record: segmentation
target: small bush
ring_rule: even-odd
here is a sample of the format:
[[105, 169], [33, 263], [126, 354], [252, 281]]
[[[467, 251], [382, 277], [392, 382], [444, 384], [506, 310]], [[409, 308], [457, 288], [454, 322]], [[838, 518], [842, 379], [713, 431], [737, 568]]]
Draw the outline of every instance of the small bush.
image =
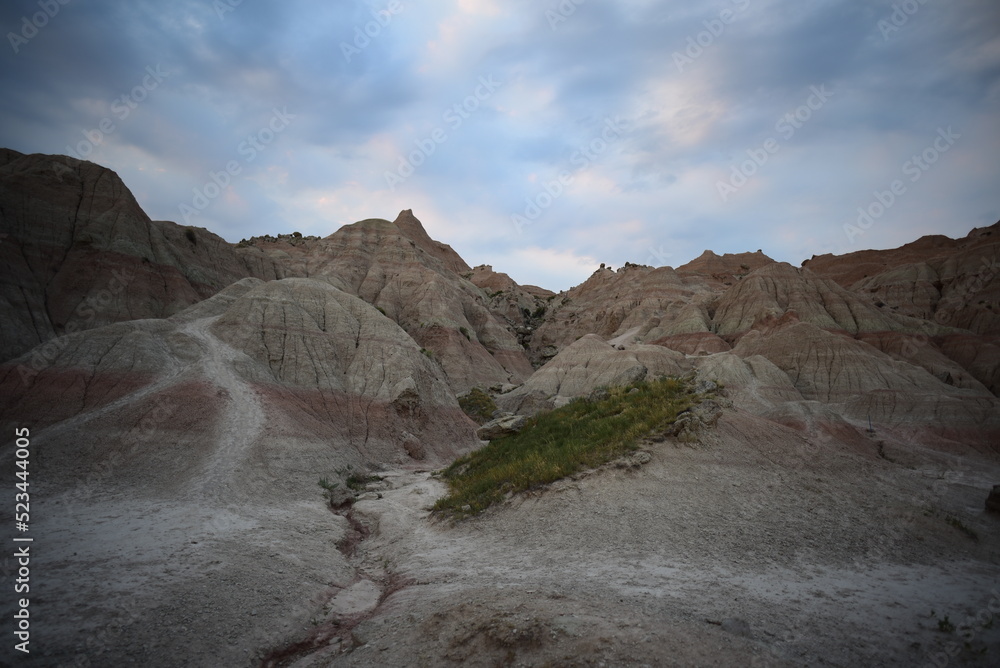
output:
[[339, 485], [339, 483], [332, 483], [325, 477], [319, 480], [318, 484], [323, 490], [323, 496], [327, 501], [332, 503], [333, 499], [332, 493]]
[[463, 335], [466, 339], [471, 341], [471, 338], [469, 330], [463, 326], [462, 325], [459, 329], [459, 330]]
[[185, 230], [184, 234], [187, 240], [193, 245], [197, 245], [197, 237], [195, 232], [193, 228], [187, 227]]
[[497, 409], [495, 402], [491, 396], [479, 388], [474, 388], [469, 392], [458, 399], [460, 407], [470, 417], [479, 424], [484, 424], [492, 419], [492, 415]]

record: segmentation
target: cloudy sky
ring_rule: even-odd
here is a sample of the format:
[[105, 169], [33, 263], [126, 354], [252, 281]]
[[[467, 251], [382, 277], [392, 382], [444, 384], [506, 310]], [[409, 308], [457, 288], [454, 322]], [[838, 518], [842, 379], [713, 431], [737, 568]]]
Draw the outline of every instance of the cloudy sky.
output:
[[0, 10], [6, 43], [0, 48], [0, 144], [27, 153], [63, 153], [92, 160], [117, 171], [150, 216], [208, 228], [233, 242], [256, 234], [298, 231], [325, 236], [344, 224], [412, 209], [433, 237], [451, 244], [471, 265], [487, 263], [523, 282], [561, 290], [583, 281], [600, 262], [681, 265], [709, 248], [719, 253], [758, 250], [796, 265], [813, 254], [898, 246], [928, 232], [957, 236], [1000, 219], [1000, 6], [995, 0], [844, 1], [736, 0], [690, 2], [647, 0], [501, 0], [241, 1], [7, 0]]

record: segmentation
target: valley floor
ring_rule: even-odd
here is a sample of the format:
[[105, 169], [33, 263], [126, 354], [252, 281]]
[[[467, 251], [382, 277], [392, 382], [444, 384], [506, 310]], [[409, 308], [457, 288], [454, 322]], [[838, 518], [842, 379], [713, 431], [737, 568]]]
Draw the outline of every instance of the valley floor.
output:
[[1000, 561], [1000, 521], [981, 511], [985, 492], [1000, 473], [997, 464], [912, 451], [903, 464], [868, 454], [831, 449], [795, 459], [801, 436], [731, 410], [696, 448], [666, 442], [645, 445], [653, 460], [640, 468], [611, 464], [455, 524], [426, 510], [446, 488], [430, 471], [391, 470], [342, 517], [326, 509], [318, 487], [298, 504], [266, 504], [242, 493], [239, 503], [192, 493], [186, 498], [128, 494], [56, 495], [40, 509], [38, 563], [37, 653], [29, 665], [252, 666], [266, 659], [281, 666], [573, 666], [820, 666], [988, 666], [1000, 658]]
[[[1000, 607], [1000, 569], [997, 558], [996, 522], [973, 508], [972, 473], [953, 472], [938, 492], [927, 492], [930, 471], [899, 471], [854, 457], [830, 458], [823, 470], [786, 471], [768, 462], [765, 455], [722, 436], [712, 447], [696, 450], [664, 444], [652, 449], [654, 460], [639, 470], [608, 468], [458, 525], [430, 518], [424, 509], [445, 487], [425, 473], [391, 471], [381, 498], [358, 502], [354, 510], [374, 531], [359, 552], [360, 565], [380, 578], [389, 570], [398, 589], [377, 610], [323, 650], [290, 664], [295, 666], [576, 665], [726, 665], [755, 666], [994, 665], [1000, 655], [1000, 625], [987, 621]], [[978, 528], [978, 542], [946, 522], [953, 511]], [[910, 499], [921, 501], [907, 513]]]

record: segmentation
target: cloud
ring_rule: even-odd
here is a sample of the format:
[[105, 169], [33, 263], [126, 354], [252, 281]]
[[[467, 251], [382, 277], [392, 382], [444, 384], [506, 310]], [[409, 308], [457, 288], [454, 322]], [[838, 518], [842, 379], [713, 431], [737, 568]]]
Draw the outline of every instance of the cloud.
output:
[[[820, 247], [848, 251], [864, 246], [896, 246], [928, 231], [956, 236], [999, 219], [996, 117], [1000, 114], [1000, 6], [986, 0], [925, 3], [902, 20], [890, 2], [723, 0], [683, 4], [658, 0], [576, 4], [451, 0], [426, 6], [378, 0], [339, 3], [299, 0], [279, 4], [241, 3], [220, 15], [212, 3], [186, 1], [164, 4], [105, 1], [68, 4], [26, 43], [0, 53], [0, 85], [13, 93], [0, 98], [0, 144], [26, 152], [65, 153], [85, 148], [104, 118], [116, 126], [84, 156], [119, 172], [153, 218], [180, 219], [179, 206], [230, 160], [241, 160], [241, 172], [195, 221], [232, 240], [278, 230], [327, 234], [341, 224], [412, 208], [433, 233], [474, 263], [488, 263], [520, 280], [561, 288], [586, 276], [595, 258], [613, 265], [666, 257], [676, 266], [710, 248], [721, 253], [760, 249], [796, 264]], [[952, 127], [963, 136], [867, 233], [850, 241], [843, 228], [944, 127]], [[266, 126], [275, 109], [287, 109], [295, 121], [249, 162], [238, 147]], [[770, 139], [781, 144], [728, 199], [720, 198], [719, 185]], [[834, 93], [788, 136], [778, 129], [782, 118], [803, 108], [817, 85]], [[17, 0], [0, 6], [0, 24], [15, 33], [37, 9], [36, 2]], [[122, 117], [114, 111], [143, 81], [151, 66], [171, 73]], [[414, 155], [442, 132], [404, 180], [393, 187], [385, 177]], [[621, 119], [627, 130], [595, 152], [607, 119]], [[547, 204], [520, 234], [511, 220], [540, 199]], [[547, 203], [544, 188], [566, 173], [572, 181]], [[483, 76], [501, 85], [476, 99]]]
[[511, 275], [517, 281], [522, 284], [538, 285], [555, 291], [567, 289], [584, 281], [598, 268], [600, 263], [593, 257], [586, 255], [580, 255], [569, 250], [557, 250], [532, 246], [518, 249], [503, 253], [493, 261], [495, 269]]

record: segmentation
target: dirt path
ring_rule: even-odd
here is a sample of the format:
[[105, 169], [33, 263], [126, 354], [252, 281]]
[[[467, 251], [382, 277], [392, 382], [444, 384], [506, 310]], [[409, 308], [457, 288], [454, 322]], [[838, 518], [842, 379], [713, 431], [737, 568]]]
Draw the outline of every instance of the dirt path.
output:
[[265, 420], [262, 404], [256, 392], [235, 371], [234, 364], [245, 356], [213, 335], [208, 329], [218, 317], [210, 317], [187, 323], [179, 331], [194, 338], [202, 349], [202, 356], [196, 363], [202, 368], [202, 373], [226, 393], [227, 405], [222, 411], [223, 419], [219, 426], [214, 448], [203, 475], [192, 478], [193, 492], [199, 496], [220, 499], [232, 498], [233, 491], [231, 481], [235, 471], [246, 458], [255, 440], [260, 436]]
[[[32, 665], [251, 666], [262, 652], [287, 640], [315, 616], [325, 598], [350, 587], [359, 576], [336, 549], [348, 529], [346, 521], [328, 512], [311, 469], [301, 476], [304, 480], [279, 491], [243, 479], [240, 472], [266, 424], [260, 399], [234, 368], [243, 355], [212, 335], [210, 318], [182, 324], [175, 333], [185, 351], [156, 382], [97, 410], [38, 433], [37, 445], [60, 434], [64, 441], [99, 416], [106, 422], [135, 420], [135, 407], [149, 396], [180, 382], [212, 383], [221, 391], [218, 422], [196, 439], [168, 422], [147, 439], [164, 450], [162, 478], [178, 483], [166, 493], [137, 479], [135, 469], [116, 464], [97, 468], [84, 478], [44, 479], [50, 493], [32, 498], [32, 614], [42, 619], [33, 638]], [[0, 559], [0, 580], [10, 583], [12, 561]], [[0, 650], [0, 665], [19, 660], [7, 645]], [[290, 468], [307, 470], [308, 464], [294, 460], [294, 451], [286, 460]], [[0, 613], [12, 615], [10, 597], [0, 602]], [[189, 460], [204, 462], [192, 468]]]

